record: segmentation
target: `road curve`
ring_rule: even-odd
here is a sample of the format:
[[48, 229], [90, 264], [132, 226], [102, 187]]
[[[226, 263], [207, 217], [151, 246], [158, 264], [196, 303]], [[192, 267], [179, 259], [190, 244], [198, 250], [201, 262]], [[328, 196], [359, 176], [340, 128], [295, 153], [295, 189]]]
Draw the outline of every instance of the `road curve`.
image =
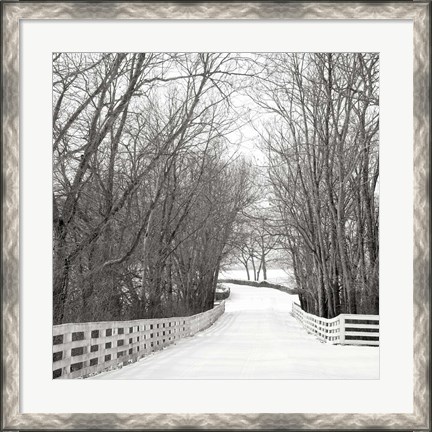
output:
[[226, 302], [226, 311], [214, 325], [192, 337], [181, 340], [161, 351], [152, 354], [131, 365], [94, 376], [88, 379], [379, 379], [379, 347], [334, 346], [322, 343], [307, 333], [291, 314], [291, 305], [295, 297], [271, 288], [258, 288], [228, 284], [231, 289], [231, 296]]

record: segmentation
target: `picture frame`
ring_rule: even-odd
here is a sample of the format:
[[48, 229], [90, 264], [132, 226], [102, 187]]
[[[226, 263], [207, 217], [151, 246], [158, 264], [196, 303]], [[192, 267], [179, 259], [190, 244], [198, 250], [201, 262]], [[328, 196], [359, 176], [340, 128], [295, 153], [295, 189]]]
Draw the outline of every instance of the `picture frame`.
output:
[[[207, 429], [318, 429], [376, 429], [425, 430], [430, 428], [430, 328], [430, 284], [429, 273], [430, 205], [428, 187], [430, 183], [430, 102], [429, 98], [430, 76], [430, 3], [426, 1], [410, 2], [358, 2], [354, 3], [284, 2], [202, 2], [198, 3], [174, 2], [47, 2], [23, 2], [7, 1], [2, 4], [3, 35], [2, 42], [3, 55], [2, 68], [3, 98], [2, 103], [3, 206], [2, 257], [3, 274], [2, 283], [2, 346], [3, 350], [2, 425], [4, 430], [74, 430], [121, 429], [125, 430], [182, 428]], [[413, 413], [339, 413], [327, 414], [295, 413], [91, 413], [20, 413], [20, 285], [20, 206], [20, 74], [20, 20], [48, 20], [148, 19], [171, 20], [201, 19], [298, 20], [413, 20], [414, 53], [413, 64], [414, 177], [413, 204], [414, 277], [413, 284], [414, 294]]]

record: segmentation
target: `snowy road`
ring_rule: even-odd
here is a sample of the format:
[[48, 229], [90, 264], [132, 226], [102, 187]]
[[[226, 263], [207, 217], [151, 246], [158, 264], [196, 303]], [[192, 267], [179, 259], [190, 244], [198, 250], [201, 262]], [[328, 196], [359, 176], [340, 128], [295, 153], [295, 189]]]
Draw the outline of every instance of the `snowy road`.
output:
[[231, 296], [226, 302], [226, 311], [212, 327], [196, 335], [182, 340], [129, 366], [92, 377], [92, 379], [379, 379], [379, 347], [334, 346], [321, 343], [307, 333], [290, 314], [292, 302], [296, 297], [270, 288], [257, 288], [228, 284], [231, 289]]

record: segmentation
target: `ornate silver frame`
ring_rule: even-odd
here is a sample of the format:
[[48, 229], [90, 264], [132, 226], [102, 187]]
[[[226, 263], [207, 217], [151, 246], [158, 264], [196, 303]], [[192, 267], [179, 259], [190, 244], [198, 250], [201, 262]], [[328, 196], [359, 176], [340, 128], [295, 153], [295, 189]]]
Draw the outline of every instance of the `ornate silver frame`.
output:
[[[189, 3], [135, 3], [129, 2], [103, 3], [11, 2], [2, 4], [3, 34], [3, 99], [2, 104], [3, 146], [2, 251], [3, 276], [2, 280], [3, 346], [2, 427], [7, 430], [30, 429], [156, 429], [179, 428], [218, 429], [392, 429], [430, 429], [429, 340], [429, 320], [430, 316], [429, 279], [430, 260], [429, 253], [429, 158], [430, 132], [429, 91], [430, 69], [429, 35], [430, 27], [430, 5], [429, 1], [382, 3], [367, 2], [349, 3], [294, 3], [282, 2], [221, 3], [211, 2]], [[414, 245], [414, 412], [407, 414], [313, 414], [291, 413], [265, 414], [145, 414], [20, 414], [19, 409], [19, 163], [19, 24], [21, 19], [278, 19], [408, 19], [414, 21]]]

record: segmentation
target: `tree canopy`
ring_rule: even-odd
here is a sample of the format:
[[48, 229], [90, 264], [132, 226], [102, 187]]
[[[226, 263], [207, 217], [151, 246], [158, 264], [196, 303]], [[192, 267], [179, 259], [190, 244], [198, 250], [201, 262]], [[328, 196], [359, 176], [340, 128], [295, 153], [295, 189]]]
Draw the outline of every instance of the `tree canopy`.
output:
[[132, 319], [195, 314], [212, 308], [221, 264], [237, 260], [253, 270], [255, 279], [266, 276], [267, 263], [278, 255], [294, 273], [303, 309], [326, 317], [342, 313], [378, 313], [378, 56], [374, 54], [339, 54], [129, 53], [60, 53], [53, 56], [53, 323]]

